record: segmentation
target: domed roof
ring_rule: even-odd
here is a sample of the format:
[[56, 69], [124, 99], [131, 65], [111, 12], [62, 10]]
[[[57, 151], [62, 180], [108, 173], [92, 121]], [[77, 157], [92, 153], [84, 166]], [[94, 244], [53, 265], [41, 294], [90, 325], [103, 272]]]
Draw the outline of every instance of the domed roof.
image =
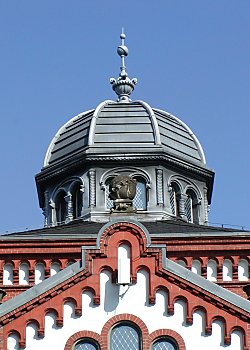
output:
[[61, 127], [53, 139], [47, 151], [44, 162], [44, 167], [51, 165], [70, 158], [80, 154], [90, 154], [92, 153], [101, 155], [147, 153], [163, 152], [188, 162], [195, 163], [205, 164], [205, 155], [199, 142], [188, 126], [174, 116], [164, 111], [158, 109], [152, 108], [146, 103], [142, 101], [122, 101], [116, 102], [108, 100], [103, 102], [95, 109], [80, 114], [74, 117]]
[[125, 35], [123, 32], [120, 37], [122, 42], [117, 51], [121, 59], [121, 71], [117, 79], [111, 78], [110, 80], [113, 89], [118, 96], [118, 101], [116, 102], [109, 100], [103, 102], [95, 109], [80, 114], [68, 121], [57, 133], [50, 145], [46, 154], [44, 162], [44, 167], [60, 163], [60, 162], [83, 156], [90, 157], [94, 155], [96, 159], [105, 156], [112, 160], [119, 158], [135, 157], [142, 156], [144, 160], [150, 155], [156, 157], [161, 155], [176, 158], [187, 163], [194, 163], [204, 167], [205, 163], [205, 157], [201, 145], [193, 133], [184, 123], [174, 116], [166, 112], [151, 107], [146, 103], [142, 101], [137, 101], [131, 102], [130, 95], [134, 88], [137, 82], [136, 78], [130, 79], [126, 71], [125, 62], [125, 58], [128, 54], [128, 49], [124, 44]]

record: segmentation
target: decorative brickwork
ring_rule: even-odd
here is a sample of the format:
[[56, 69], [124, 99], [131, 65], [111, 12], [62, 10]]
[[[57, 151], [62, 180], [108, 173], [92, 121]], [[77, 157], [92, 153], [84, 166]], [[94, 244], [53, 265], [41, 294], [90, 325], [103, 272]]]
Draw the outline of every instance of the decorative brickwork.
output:
[[[162, 249], [156, 246], [150, 247], [147, 235], [140, 227], [132, 223], [120, 222], [111, 225], [105, 229], [100, 239], [100, 249], [86, 249], [85, 268], [73, 276], [10, 312], [0, 318], [0, 323], [3, 328], [4, 350], [7, 348], [6, 341], [8, 334], [14, 330], [20, 332], [20, 345], [25, 346], [25, 333], [26, 325], [34, 319], [38, 325], [38, 333], [40, 337], [44, 337], [44, 321], [46, 313], [53, 311], [56, 315], [56, 325], [60, 328], [63, 324], [63, 304], [70, 299], [76, 305], [76, 314], [81, 316], [81, 307], [82, 293], [89, 290], [93, 295], [94, 304], [100, 304], [100, 272], [107, 267], [112, 273], [114, 282], [118, 265], [118, 246], [123, 243], [128, 243], [131, 248], [131, 266], [132, 282], [136, 282], [137, 272], [141, 269], [146, 269], [150, 274], [148, 289], [148, 299], [150, 304], [154, 304], [156, 299], [156, 291], [164, 289], [168, 294], [168, 314], [174, 314], [174, 303], [180, 299], [186, 302], [186, 322], [191, 325], [193, 321], [193, 313], [198, 310], [205, 312], [205, 331], [207, 335], [211, 334], [212, 322], [216, 319], [222, 320], [225, 327], [224, 342], [229, 345], [231, 333], [237, 326], [244, 334], [248, 334], [247, 323], [250, 319], [248, 313], [211, 293], [202, 289], [182, 278], [165, 270], [162, 265]], [[147, 331], [142, 322], [132, 315], [119, 315], [108, 321], [103, 330], [104, 334], [116, 322], [128, 317], [130, 321], [135, 323], [143, 330]], [[247, 335], [245, 341], [245, 349], [249, 348]], [[103, 345], [104, 338], [100, 338]]]
[[101, 349], [103, 349], [100, 335], [94, 332], [88, 331], [79, 331], [71, 336], [66, 343], [65, 348], [64, 350], [72, 350], [75, 343], [79, 340], [85, 338], [91, 339], [95, 342], [99, 344]]
[[181, 335], [173, 330], [165, 329], [160, 329], [155, 331], [149, 335], [148, 340], [149, 346], [155, 341], [160, 338], [165, 337], [167, 337], [173, 339], [175, 343], [176, 342], [178, 346], [178, 350], [186, 350], [186, 347], [183, 338], [180, 336]]
[[84, 338], [92, 339], [99, 344], [102, 350], [108, 350], [110, 330], [116, 325], [120, 323], [127, 322], [135, 325], [139, 330], [140, 328], [142, 343], [142, 349], [147, 350], [151, 349], [152, 343], [156, 340], [161, 337], [168, 337], [174, 340], [178, 345], [178, 350], [186, 350], [185, 344], [183, 338], [176, 332], [172, 330], [166, 329], [160, 329], [150, 334], [144, 322], [139, 318], [133, 315], [129, 314], [121, 314], [111, 318], [104, 326], [102, 330], [100, 335], [96, 333], [88, 331], [81, 331], [74, 334], [69, 338], [65, 346], [64, 350], [72, 350], [74, 345], [78, 341]]

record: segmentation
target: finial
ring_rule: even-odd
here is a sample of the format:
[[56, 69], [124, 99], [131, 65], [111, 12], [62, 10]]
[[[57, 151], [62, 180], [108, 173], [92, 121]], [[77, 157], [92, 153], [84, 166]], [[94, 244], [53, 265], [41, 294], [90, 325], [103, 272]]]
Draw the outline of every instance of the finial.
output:
[[137, 82], [137, 78], [133, 78], [131, 81], [126, 71], [125, 61], [125, 57], [128, 56], [128, 49], [124, 42], [126, 37], [126, 36], [122, 27], [122, 32], [120, 36], [121, 40], [121, 45], [117, 47], [117, 52], [118, 54], [121, 58], [121, 65], [120, 69], [121, 71], [117, 80], [113, 78], [110, 79], [110, 83], [112, 84], [113, 91], [114, 90], [118, 96], [118, 102], [128, 102], [130, 101], [129, 97], [135, 86]]

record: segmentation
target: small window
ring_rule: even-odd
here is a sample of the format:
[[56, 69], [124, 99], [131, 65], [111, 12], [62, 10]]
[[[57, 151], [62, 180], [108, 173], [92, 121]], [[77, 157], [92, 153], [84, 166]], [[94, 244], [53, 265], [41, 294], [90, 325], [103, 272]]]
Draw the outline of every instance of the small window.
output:
[[180, 190], [179, 186], [175, 183], [171, 183], [170, 190], [170, 204], [171, 210], [173, 215], [178, 216], [180, 215], [179, 204]]
[[133, 206], [138, 210], [146, 210], [147, 208], [147, 203], [146, 190], [146, 186], [145, 181], [143, 178], [137, 177], [139, 178], [135, 178], [137, 182], [136, 183], [136, 194], [133, 200]]
[[64, 222], [66, 219], [66, 207], [65, 194], [62, 190], [61, 193], [60, 191], [56, 197], [55, 204], [56, 218], [56, 222], [61, 223], [59, 222]]
[[82, 207], [83, 204], [82, 199], [81, 185], [80, 183], [76, 183], [73, 188], [72, 192], [72, 196], [73, 214], [73, 219], [75, 219], [81, 217]]
[[29, 267], [27, 263], [21, 263], [19, 267], [19, 284], [22, 285], [28, 285], [29, 283]]
[[118, 266], [117, 283], [120, 284], [130, 284], [130, 283], [131, 275], [130, 277], [131, 269], [131, 256], [130, 247], [126, 244], [121, 244], [118, 248]]
[[187, 196], [185, 203], [185, 212], [188, 222], [195, 223], [199, 223], [199, 217], [198, 202], [196, 194], [192, 190], [188, 190], [186, 194]]
[[192, 198], [188, 193], [187, 196], [185, 203], [185, 211], [188, 222], [192, 223], [193, 221], [193, 209]]
[[93, 341], [89, 339], [84, 339], [77, 342], [78, 343], [74, 346], [74, 350], [98, 350], [99, 348], [99, 346]]
[[[133, 200], [133, 206], [138, 210], [147, 210], [147, 195], [146, 184], [144, 179], [140, 177], [134, 177], [136, 180], [136, 192], [135, 196]], [[113, 206], [113, 202], [114, 201], [109, 198], [110, 190], [110, 184], [113, 178], [109, 178], [106, 183], [105, 186], [105, 198], [106, 208], [110, 210]]]
[[106, 209], [111, 209], [113, 206], [113, 199], [112, 201], [109, 197], [110, 191], [110, 184], [113, 178], [109, 178], [106, 182], [105, 187], [105, 197]]
[[178, 346], [176, 344], [174, 340], [167, 338], [160, 338], [162, 339], [158, 339], [155, 343], [154, 341], [153, 348], [153, 350], [178, 350]]
[[113, 328], [111, 332], [111, 340], [110, 342], [111, 346], [111, 350], [140, 350], [141, 348], [141, 337], [137, 329], [131, 325], [122, 323]]
[[13, 285], [13, 268], [14, 268], [12, 264], [11, 263], [7, 263], [4, 265], [3, 274], [3, 285]]

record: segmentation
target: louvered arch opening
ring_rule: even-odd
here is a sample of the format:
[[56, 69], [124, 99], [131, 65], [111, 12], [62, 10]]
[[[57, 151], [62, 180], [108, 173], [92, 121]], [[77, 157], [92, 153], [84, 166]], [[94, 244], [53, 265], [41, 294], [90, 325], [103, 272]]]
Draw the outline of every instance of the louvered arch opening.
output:
[[180, 215], [179, 203], [180, 193], [181, 193], [179, 185], [175, 182], [172, 182], [170, 186], [170, 204], [171, 210], [173, 215], [178, 216]]
[[57, 195], [55, 200], [55, 204], [56, 220], [57, 223], [65, 222], [66, 218], [66, 203], [65, 198], [66, 194], [64, 191], [60, 191]]
[[191, 189], [188, 189], [186, 193], [185, 208], [185, 212], [188, 222], [192, 223], [196, 223], [199, 224], [199, 211], [198, 204], [199, 204], [196, 193]]
[[71, 191], [72, 193], [72, 197], [73, 215], [73, 219], [75, 219], [81, 217], [82, 208], [83, 204], [81, 187], [81, 183], [80, 182], [76, 182], [73, 187]]

